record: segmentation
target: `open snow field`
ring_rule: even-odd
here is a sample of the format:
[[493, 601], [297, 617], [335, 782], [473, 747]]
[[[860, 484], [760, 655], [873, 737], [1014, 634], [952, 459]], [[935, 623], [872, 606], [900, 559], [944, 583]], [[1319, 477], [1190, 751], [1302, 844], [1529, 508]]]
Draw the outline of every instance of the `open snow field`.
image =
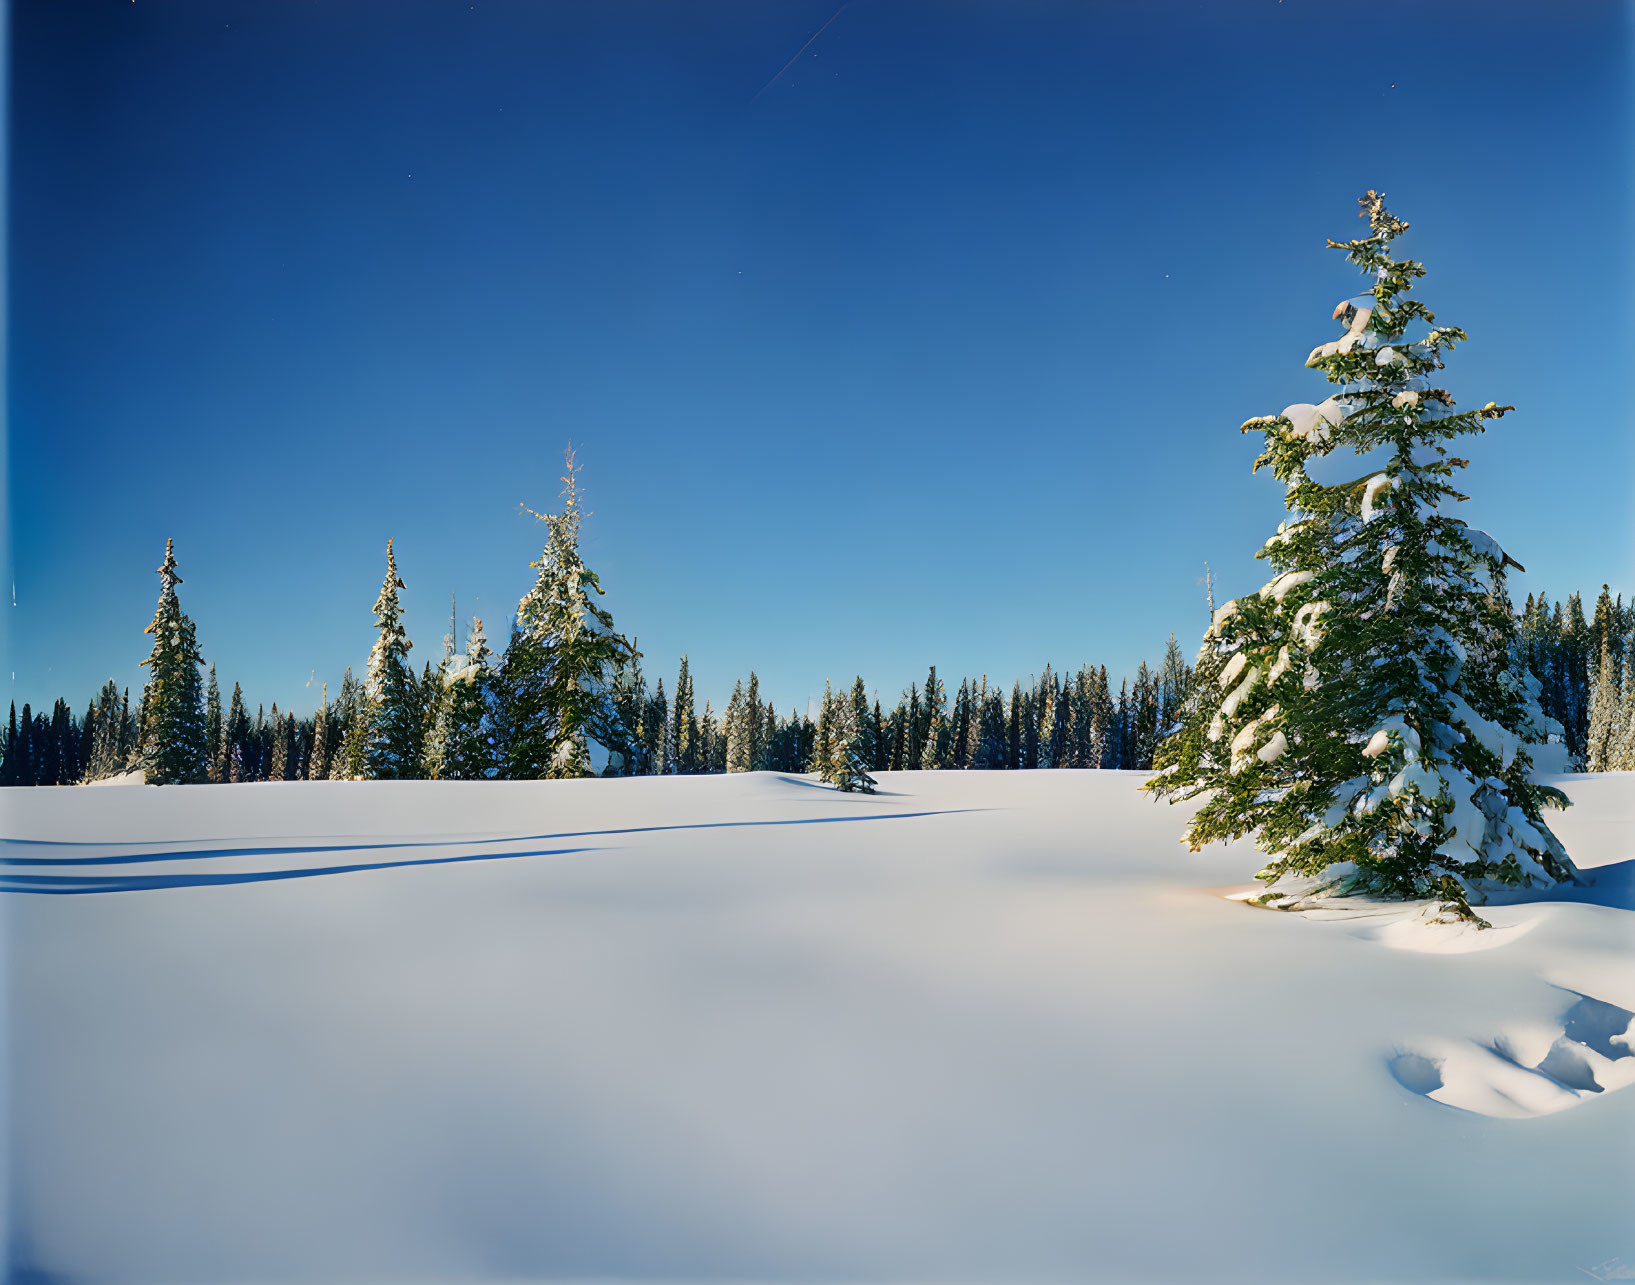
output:
[[1177, 844], [1184, 813], [1137, 796], [1135, 773], [884, 773], [879, 796], [849, 796], [778, 775], [521, 784], [312, 784], [6, 791], [2, 886], [10, 1047], [10, 1258], [13, 1281], [870, 1280], [1577, 1280], [1635, 1275], [1635, 1094], [1627, 1029], [1635, 998], [1635, 775], [1563, 778], [1577, 805], [1555, 827], [1595, 886], [1562, 900], [1490, 908], [1493, 933], [1427, 926], [1400, 912], [1327, 919], [1257, 910], [1225, 898], [1259, 868], [1248, 845], [1191, 855]]

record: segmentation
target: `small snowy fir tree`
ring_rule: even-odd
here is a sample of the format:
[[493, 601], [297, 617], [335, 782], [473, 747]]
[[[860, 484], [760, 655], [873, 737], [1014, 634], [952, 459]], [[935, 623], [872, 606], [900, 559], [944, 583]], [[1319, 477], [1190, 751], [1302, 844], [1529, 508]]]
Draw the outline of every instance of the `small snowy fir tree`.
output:
[[868, 745], [868, 704], [860, 676], [849, 694], [832, 693], [826, 686], [825, 703], [829, 708], [827, 753], [822, 759], [821, 778], [841, 791], [871, 793], [875, 792], [876, 782], [869, 772], [871, 757]]
[[[751, 708], [746, 698], [742, 681], [737, 680], [724, 716], [725, 734], [727, 739], [726, 760], [726, 771], [731, 774], [751, 771], [751, 731], [750, 722]], [[752, 712], [758, 718], [758, 708]]]
[[446, 680], [448, 693], [446, 706], [448, 724], [442, 774], [446, 779], [469, 780], [485, 779], [493, 774], [494, 758], [491, 736], [490, 688], [493, 680], [492, 656], [480, 618], [474, 618], [467, 638], [463, 655], [454, 655]]
[[1617, 718], [1621, 697], [1618, 667], [1614, 661], [1609, 637], [1603, 635], [1600, 640], [1599, 653], [1593, 679], [1586, 752], [1586, 770], [1593, 773], [1609, 770], [1616, 752]]
[[205, 733], [206, 745], [210, 756], [208, 772], [208, 778], [211, 783], [219, 783], [224, 780], [223, 763], [218, 752], [223, 724], [223, 713], [215, 665], [211, 664], [209, 668], [206, 696], [206, 712]]
[[284, 735], [284, 723], [275, 700], [272, 707], [270, 722], [270, 737], [271, 749], [267, 779], [273, 781], [282, 781], [288, 777], [288, 745]]
[[443, 649], [435, 670], [427, 663], [418, 688], [420, 710], [422, 775], [427, 779], [443, 779], [446, 774], [450, 726], [450, 688], [448, 682], [452, 667], [456, 662], [456, 612], [455, 597], [451, 592], [451, 611], [450, 630], [443, 638]]
[[922, 705], [924, 725], [919, 762], [915, 766], [922, 770], [934, 770], [943, 766], [941, 754], [943, 743], [946, 739], [944, 722], [946, 705], [946, 686], [938, 676], [935, 666], [930, 666], [922, 698]]
[[236, 783], [245, 779], [244, 748], [249, 735], [250, 726], [240, 684], [235, 682], [228, 713], [223, 725], [222, 744], [219, 751], [225, 766], [223, 780], [229, 783]]
[[666, 727], [665, 759], [667, 772], [674, 774], [689, 773], [696, 770], [696, 739], [697, 733], [693, 685], [690, 673], [688, 656], [680, 657], [680, 666], [675, 693]]
[[518, 603], [516, 656], [506, 658], [513, 705], [506, 773], [513, 777], [571, 778], [592, 775], [590, 740], [605, 746], [616, 739], [610, 685], [620, 665], [636, 655], [633, 645], [614, 630], [611, 614], [596, 601], [604, 592], [595, 573], [584, 565], [578, 548], [581, 519], [574, 451], [567, 450], [562, 513], [533, 515], [547, 526], [547, 540], [540, 558], [530, 565], [537, 569], [536, 584]]
[[398, 591], [405, 587], [396, 568], [393, 541], [389, 539], [387, 568], [381, 591], [373, 608], [377, 623], [377, 639], [369, 657], [363, 706], [367, 725], [364, 747], [367, 776], [371, 779], [409, 779], [418, 775], [421, 713], [416, 695], [416, 684], [407, 659], [412, 645], [403, 626]]
[[1635, 633], [1625, 639], [1621, 703], [1614, 730], [1613, 747], [1609, 756], [1608, 769], [1614, 771], [1635, 771]]
[[826, 680], [824, 693], [819, 706], [819, 712], [806, 770], [817, 775], [827, 782], [833, 755], [833, 735], [835, 724], [835, 698], [830, 680]]
[[155, 635], [152, 653], [143, 663], [150, 672], [144, 691], [140, 755], [149, 782], [156, 784], [202, 783], [208, 780], [209, 758], [203, 688], [199, 667], [203, 663], [197, 647], [193, 622], [181, 611], [175, 588], [180, 582], [172, 542], [168, 539], [163, 565], [159, 569], [161, 591], [154, 619], [144, 632]]
[[[1259, 592], [1221, 606], [1207, 632], [1184, 725], [1162, 746], [1148, 790], [1171, 799], [1207, 796], [1186, 833], [1192, 847], [1251, 834], [1272, 859], [1258, 877], [1272, 884], [1262, 902], [1286, 907], [1321, 894], [1440, 899], [1445, 913], [1475, 920], [1471, 907], [1492, 884], [1531, 885], [1576, 880], [1576, 871], [1541, 815], [1565, 796], [1535, 780], [1528, 748], [1547, 737], [1537, 681], [1525, 670], [1502, 578], [1508, 558], [1491, 537], [1443, 513], [1444, 501], [1462, 499], [1449, 482], [1463, 462], [1444, 445], [1511, 409], [1493, 404], [1465, 412], [1431, 379], [1463, 331], [1438, 326], [1424, 304], [1406, 296], [1422, 265], [1391, 257], [1391, 243], [1408, 229], [1372, 190], [1359, 201], [1371, 235], [1335, 246], [1372, 278], [1372, 290], [1335, 308], [1342, 336], [1315, 349], [1306, 362], [1339, 387], [1319, 405], [1295, 405], [1243, 425], [1266, 436], [1261, 459], [1285, 485], [1289, 516], [1259, 554], [1277, 573]], [[1335, 450], [1365, 453], [1380, 447], [1390, 455], [1382, 469], [1342, 485], [1322, 486], [1306, 474], [1307, 461]], [[1406, 335], [1417, 322], [1430, 329], [1418, 339]]]
[[655, 739], [647, 723], [651, 702], [639, 657], [634, 656], [616, 666], [609, 688], [612, 717], [609, 728], [612, 738], [607, 744], [609, 759], [602, 775], [610, 777], [644, 775], [650, 772], [651, 750]]
[[91, 781], [110, 778], [127, 770], [122, 748], [123, 710], [120, 689], [114, 680], [110, 679], [104, 686], [97, 700], [97, 716], [93, 736], [90, 758], [85, 771], [85, 779]]
[[1167, 641], [1164, 655], [1157, 678], [1159, 693], [1158, 704], [1159, 738], [1167, 737], [1177, 730], [1193, 686], [1194, 675], [1175, 637], [1172, 633]]
[[326, 682], [321, 687], [321, 708], [315, 713], [313, 736], [307, 768], [308, 780], [322, 780], [328, 776], [328, 727], [330, 715]]

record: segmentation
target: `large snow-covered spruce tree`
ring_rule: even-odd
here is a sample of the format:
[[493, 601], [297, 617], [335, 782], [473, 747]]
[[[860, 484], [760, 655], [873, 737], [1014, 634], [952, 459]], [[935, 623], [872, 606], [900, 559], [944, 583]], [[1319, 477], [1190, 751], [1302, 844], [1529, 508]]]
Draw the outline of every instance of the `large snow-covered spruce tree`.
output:
[[[1192, 847], [1251, 834], [1272, 859], [1258, 876], [1270, 884], [1265, 903], [1291, 905], [1314, 894], [1436, 899], [1465, 919], [1493, 886], [1575, 881], [1577, 873], [1541, 813], [1566, 797], [1534, 779], [1529, 747], [1547, 739], [1537, 682], [1523, 665], [1503, 577], [1509, 559], [1492, 538], [1445, 513], [1446, 502], [1463, 499], [1450, 482], [1464, 462], [1446, 448], [1512, 408], [1493, 404], [1465, 411], [1433, 380], [1463, 331], [1442, 325], [1409, 291], [1424, 267], [1392, 256], [1392, 243], [1408, 229], [1372, 190], [1360, 200], [1370, 235], [1332, 245], [1372, 279], [1372, 288], [1335, 308], [1343, 335], [1316, 348], [1305, 362], [1337, 386], [1328, 400], [1249, 420], [1242, 429], [1265, 434], [1260, 459], [1285, 485], [1289, 517], [1259, 553], [1277, 573], [1260, 591], [1221, 606], [1206, 635], [1182, 727], [1161, 746], [1147, 790], [1172, 799], [1205, 797], [1185, 836]], [[1308, 476], [1307, 463], [1331, 452], [1377, 453], [1385, 462], [1353, 480], [1326, 486]]]
[[622, 742], [626, 733], [616, 726], [610, 688], [618, 669], [637, 655], [634, 646], [614, 630], [611, 614], [595, 600], [604, 593], [596, 574], [584, 565], [578, 546], [582, 516], [572, 449], [566, 453], [562, 512], [533, 515], [547, 526], [547, 540], [540, 558], [530, 564], [537, 572], [535, 585], [519, 602], [515, 632], [501, 671], [506, 728], [503, 774], [513, 779], [582, 777], [592, 774], [591, 740], [605, 747]]
[[150, 782], [158, 785], [207, 782], [210, 758], [200, 657], [193, 621], [181, 610], [175, 588], [181, 582], [171, 540], [167, 540], [164, 562], [159, 569], [161, 591], [154, 618], [144, 631], [155, 636], [151, 655], [141, 663], [149, 672], [143, 696], [139, 760]]

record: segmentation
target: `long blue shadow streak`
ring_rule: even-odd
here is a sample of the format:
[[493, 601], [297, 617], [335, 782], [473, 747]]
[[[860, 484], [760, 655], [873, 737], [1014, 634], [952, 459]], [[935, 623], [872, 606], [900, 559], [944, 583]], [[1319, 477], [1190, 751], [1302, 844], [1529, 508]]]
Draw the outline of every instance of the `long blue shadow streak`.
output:
[[[186, 861], [238, 856], [276, 856], [328, 851], [345, 852], [456, 846], [468, 847], [506, 843], [527, 843], [576, 838], [702, 829], [853, 823], [880, 820], [909, 819], [990, 810], [969, 808], [931, 811], [757, 821], [736, 821], [649, 826], [548, 834], [438, 840], [241, 848], [184, 849], [100, 857], [0, 857], [0, 866], [15, 867], [111, 866], [159, 861]], [[75, 844], [49, 840], [0, 839], [0, 844], [11, 846], [60, 846], [84, 848], [124, 846], [115, 844]]]
[[566, 848], [550, 850], [428, 858], [274, 871], [125, 876], [108, 878], [91, 875], [0, 875], [0, 892], [58, 895], [144, 891], [206, 886], [218, 886], [315, 877], [402, 867], [487, 861], [503, 861], [526, 857], [562, 855], [594, 850], [589, 848]]

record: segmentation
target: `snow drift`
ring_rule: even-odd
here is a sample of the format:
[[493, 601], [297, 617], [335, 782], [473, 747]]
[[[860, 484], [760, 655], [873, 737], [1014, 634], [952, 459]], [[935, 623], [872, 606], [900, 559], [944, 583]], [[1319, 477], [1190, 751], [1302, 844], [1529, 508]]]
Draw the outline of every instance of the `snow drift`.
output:
[[1400, 906], [1301, 916], [1256, 910], [1226, 898], [1258, 868], [1247, 844], [1190, 855], [1177, 842], [1185, 814], [1137, 795], [1138, 773], [883, 773], [879, 796], [843, 796], [800, 778], [761, 775], [515, 784], [337, 783], [7, 792], [3, 882], [11, 1046], [10, 1257], [14, 1279], [96, 1281], [613, 1279], [1406, 1280], [1575, 1278], [1579, 1267], [1635, 1257], [1630, 1036], [1635, 776], [1571, 777], [1557, 831], [1593, 886], [1484, 910], [1491, 934], [1421, 923]]

